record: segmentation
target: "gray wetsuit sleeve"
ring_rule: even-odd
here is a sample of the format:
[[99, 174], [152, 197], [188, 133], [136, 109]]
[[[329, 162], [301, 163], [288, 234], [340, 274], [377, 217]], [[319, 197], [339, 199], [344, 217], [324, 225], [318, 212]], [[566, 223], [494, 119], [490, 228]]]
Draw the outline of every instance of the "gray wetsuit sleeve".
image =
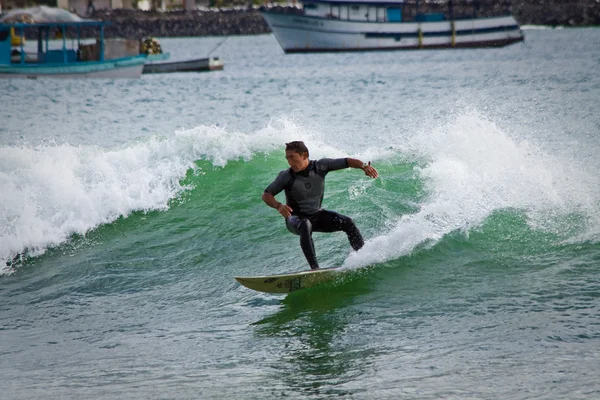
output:
[[281, 171], [274, 181], [264, 190], [274, 196], [283, 191], [290, 181], [291, 177], [288, 170], [283, 170], [285, 171]]
[[349, 168], [347, 158], [340, 158], [334, 159], [328, 158], [325, 158], [318, 160], [317, 165], [320, 172], [328, 173], [329, 171], [333, 171], [342, 169]]

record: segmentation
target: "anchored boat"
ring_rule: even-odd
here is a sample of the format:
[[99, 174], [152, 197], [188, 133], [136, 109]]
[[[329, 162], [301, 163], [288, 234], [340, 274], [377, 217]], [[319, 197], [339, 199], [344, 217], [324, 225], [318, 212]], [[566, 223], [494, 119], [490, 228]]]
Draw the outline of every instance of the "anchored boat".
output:
[[[127, 50], [127, 41], [107, 41], [104, 37], [104, 26], [109, 24], [101, 21], [85, 20], [75, 16], [66, 21], [22, 21], [16, 21], [9, 16], [0, 20], [0, 78], [37, 78], [41, 77], [68, 78], [92, 77], [97, 78], [140, 78], [147, 57], [139, 52], [139, 47], [136, 41], [133, 49]], [[26, 47], [26, 36], [37, 36], [37, 48]], [[95, 43], [83, 44], [84, 39], [91, 32], [97, 32]]]
[[143, 69], [143, 74], [160, 73], [185, 72], [199, 72], [208, 71], [223, 70], [223, 61], [217, 57], [212, 57], [208, 58], [202, 58], [170, 62], [150, 62], [146, 63]]
[[446, 3], [443, 8], [434, 12], [420, 12], [419, 0], [410, 4], [400, 0], [304, 0], [302, 9], [293, 10], [278, 7], [261, 9], [261, 13], [270, 27], [276, 39], [286, 53], [414, 49], [484, 47], [503, 46], [524, 40], [519, 26], [507, 9], [500, 10], [498, 16], [478, 17], [480, 10], [474, 8], [466, 15], [463, 7], [461, 13], [455, 12], [455, 3], [451, 0]]

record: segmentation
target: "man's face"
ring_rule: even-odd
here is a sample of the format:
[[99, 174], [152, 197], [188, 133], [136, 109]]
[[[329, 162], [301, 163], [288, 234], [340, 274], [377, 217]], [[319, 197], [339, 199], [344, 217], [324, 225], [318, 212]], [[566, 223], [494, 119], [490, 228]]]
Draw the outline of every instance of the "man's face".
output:
[[308, 159], [308, 153], [304, 152], [305, 153], [300, 154], [292, 150], [288, 150], [286, 153], [286, 158], [288, 163], [294, 172], [298, 172], [302, 171], [307, 167], [309, 162]]

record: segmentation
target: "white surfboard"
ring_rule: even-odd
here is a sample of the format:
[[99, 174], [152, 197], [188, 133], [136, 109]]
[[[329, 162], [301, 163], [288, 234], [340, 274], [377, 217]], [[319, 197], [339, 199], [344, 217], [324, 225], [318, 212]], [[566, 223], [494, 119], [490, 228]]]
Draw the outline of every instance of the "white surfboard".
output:
[[273, 275], [249, 277], [235, 277], [236, 280], [245, 287], [258, 291], [269, 293], [287, 293], [301, 289], [310, 288], [332, 280], [339, 276], [342, 271], [338, 266], [331, 268], [324, 268], [320, 269], [303, 271], [292, 273]]

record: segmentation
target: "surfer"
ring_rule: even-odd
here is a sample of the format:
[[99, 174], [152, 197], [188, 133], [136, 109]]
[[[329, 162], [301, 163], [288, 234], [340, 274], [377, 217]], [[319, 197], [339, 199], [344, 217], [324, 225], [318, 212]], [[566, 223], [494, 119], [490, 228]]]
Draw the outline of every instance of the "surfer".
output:
[[[300, 236], [301, 247], [311, 269], [319, 269], [312, 238], [312, 232], [331, 232], [342, 231], [347, 234], [350, 244], [355, 251], [363, 247], [364, 241], [358, 229], [351, 218], [338, 213], [321, 208], [325, 185], [324, 178], [328, 172], [348, 168], [362, 169], [366, 175], [373, 178], [378, 178], [378, 172], [369, 164], [353, 158], [348, 158], [309, 160], [309, 152], [305, 144], [301, 141], [286, 142], [285, 155], [290, 168], [280, 172], [276, 178], [265, 190], [262, 196], [262, 200], [271, 207], [276, 209], [285, 219], [286, 226], [289, 231]], [[286, 204], [279, 203], [274, 197], [281, 192], [285, 190]]]

